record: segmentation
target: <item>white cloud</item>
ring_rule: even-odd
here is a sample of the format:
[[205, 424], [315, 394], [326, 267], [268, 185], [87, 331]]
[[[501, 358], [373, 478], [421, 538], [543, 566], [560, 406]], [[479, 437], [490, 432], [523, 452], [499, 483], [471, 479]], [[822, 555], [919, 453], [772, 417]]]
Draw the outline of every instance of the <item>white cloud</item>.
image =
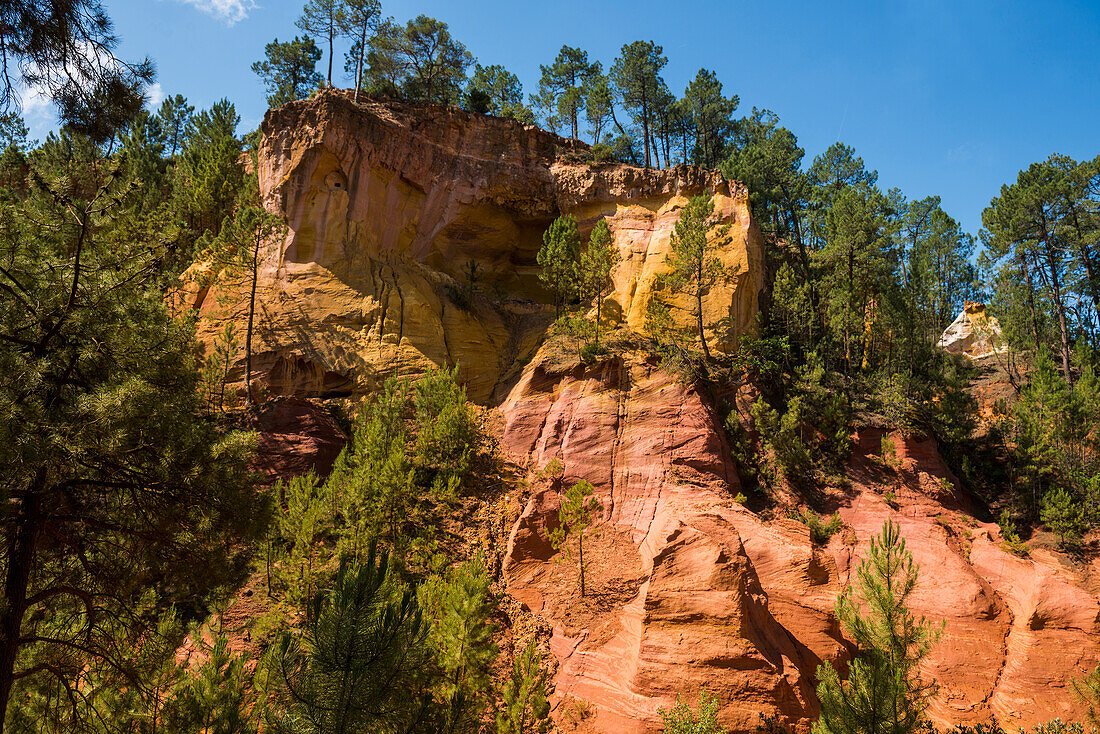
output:
[[146, 92], [148, 99], [148, 107], [153, 108], [159, 106], [165, 97], [161, 84], [157, 82], [147, 87]]
[[38, 86], [22, 89], [19, 94], [23, 116], [27, 119], [40, 120], [52, 115], [52, 100], [47, 90]]
[[193, 6], [200, 10], [216, 17], [226, 22], [230, 26], [248, 17], [248, 13], [256, 7], [255, 0], [176, 0]]

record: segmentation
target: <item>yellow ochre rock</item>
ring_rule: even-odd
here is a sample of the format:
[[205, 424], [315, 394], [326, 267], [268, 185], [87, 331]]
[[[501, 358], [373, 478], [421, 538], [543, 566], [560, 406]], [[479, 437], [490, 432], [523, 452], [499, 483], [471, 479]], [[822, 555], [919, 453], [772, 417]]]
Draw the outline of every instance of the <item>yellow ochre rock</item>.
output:
[[[600, 218], [607, 218], [621, 256], [606, 313], [640, 332], [656, 276], [663, 272], [675, 221], [690, 195], [712, 194], [721, 223], [731, 225], [730, 242], [719, 252], [728, 274], [705, 298], [705, 323], [729, 325], [710, 337], [720, 349], [753, 325], [763, 278], [763, 246], [743, 186], [724, 180], [718, 173], [687, 165], [658, 171], [623, 165], [569, 163], [566, 140], [517, 122], [435, 105], [369, 100], [355, 104], [345, 92], [329, 91], [267, 112], [257, 168], [265, 207], [287, 219], [287, 237], [266, 247], [259, 275], [253, 353], [254, 379], [273, 394], [309, 396], [355, 395], [372, 390], [390, 375], [414, 375], [436, 366], [457, 364], [472, 400], [487, 403], [518, 375], [539, 346], [553, 315], [549, 296], [539, 283], [536, 257], [545, 230], [557, 215], [573, 214], [584, 239]], [[249, 285], [244, 278], [223, 278], [213, 287], [184, 286], [185, 304], [199, 311], [199, 343], [209, 353], [228, 320], [235, 325], [241, 345], [247, 320]], [[669, 299], [675, 318], [690, 324], [687, 300]], [[243, 381], [243, 347], [232, 361], [230, 382]]]

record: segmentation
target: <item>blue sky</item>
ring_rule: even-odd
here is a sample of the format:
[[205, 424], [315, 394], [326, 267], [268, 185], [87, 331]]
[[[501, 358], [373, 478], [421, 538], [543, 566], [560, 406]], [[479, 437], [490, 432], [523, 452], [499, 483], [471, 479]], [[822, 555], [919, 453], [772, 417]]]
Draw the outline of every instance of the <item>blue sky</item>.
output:
[[[1100, 155], [1100, 1], [916, 0], [797, 2], [790, 0], [543, 0], [383, 0], [383, 14], [403, 21], [421, 12], [440, 18], [483, 64], [501, 63], [518, 74], [527, 93], [535, 90], [539, 63], [549, 63], [563, 43], [586, 48], [591, 57], [610, 64], [624, 43], [644, 38], [662, 44], [669, 61], [664, 77], [678, 93], [701, 66], [716, 70], [728, 93], [739, 94], [743, 113], [755, 106], [770, 108], [797, 134], [809, 160], [839, 139], [854, 147], [885, 187], [898, 186], [911, 198], [941, 194], [946, 209], [972, 231], [979, 229], [981, 210], [1021, 168], [1056, 151], [1080, 159]], [[272, 38], [292, 38], [303, 0], [102, 0], [122, 39], [121, 57], [150, 56], [158, 66], [158, 94], [180, 92], [201, 108], [225, 96], [235, 102], [247, 129], [257, 126], [266, 108], [263, 89], [249, 68]], [[27, 115], [38, 138], [51, 126], [46, 111], [33, 105]], [[342, 52], [338, 49], [336, 67], [342, 73]]]

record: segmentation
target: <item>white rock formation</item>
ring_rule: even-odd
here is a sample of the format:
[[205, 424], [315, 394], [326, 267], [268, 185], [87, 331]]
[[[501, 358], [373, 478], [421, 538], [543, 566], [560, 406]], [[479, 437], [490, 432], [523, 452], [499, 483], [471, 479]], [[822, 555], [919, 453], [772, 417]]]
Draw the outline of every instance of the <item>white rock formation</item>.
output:
[[943, 333], [936, 345], [950, 353], [964, 355], [971, 359], [978, 359], [1005, 351], [1007, 347], [1003, 342], [1001, 329], [996, 318], [987, 315], [984, 304], [966, 301], [962, 312]]

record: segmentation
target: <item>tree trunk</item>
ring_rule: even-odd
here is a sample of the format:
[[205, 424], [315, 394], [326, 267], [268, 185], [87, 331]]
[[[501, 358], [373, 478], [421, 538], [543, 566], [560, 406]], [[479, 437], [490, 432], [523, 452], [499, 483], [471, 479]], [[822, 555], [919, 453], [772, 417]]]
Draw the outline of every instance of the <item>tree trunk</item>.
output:
[[252, 365], [252, 341], [254, 322], [255, 306], [258, 278], [258, 258], [261, 241], [261, 237], [257, 235], [255, 244], [251, 271], [252, 279], [246, 337], [246, 355], [245, 384], [246, 390], [245, 403], [248, 408], [253, 405], [251, 385]]
[[1037, 351], [1040, 349], [1040, 338], [1038, 325], [1037, 312], [1034, 299], [1034, 283], [1022, 252], [1019, 256], [1020, 266], [1027, 286], [1028, 304], [1030, 313], [1034, 344]]
[[329, 46], [327, 81], [328, 87], [332, 88], [332, 77], [333, 55], [333, 43], [335, 32], [330, 19], [330, 25], [328, 38]]
[[649, 124], [648, 106], [643, 84], [642, 102], [641, 109], [642, 113], [643, 131], [644, 165], [647, 169], [651, 167], [651, 162], [649, 146], [650, 135]]
[[365, 19], [361, 31], [361, 35], [357, 59], [355, 87], [355, 94], [354, 99], [357, 104], [359, 97], [362, 84], [363, 68], [366, 51], [367, 22]]
[[601, 287], [597, 294], [596, 324], [595, 327], [595, 343], [598, 350], [599, 345], [599, 339], [600, 319], [603, 296], [603, 289]]
[[1042, 236], [1049, 274], [1049, 283], [1059, 322], [1062, 359], [1064, 376], [1068, 384], [1072, 387], [1073, 383], [1067, 323], [1056, 259], [1053, 245], [1050, 240], [1050, 234], [1045, 215], [1041, 219]]
[[696, 288], [696, 308], [697, 326], [702, 350], [704, 357], [705, 363], [709, 364], [711, 357], [704, 333], [704, 327], [702, 313], [702, 288]]
[[3, 592], [3, 607], [0, 611], [0, 734], [2, 734], [6, 712], [16, 674], [15, 667], [19, 650], [23, 618], [25, 614], [27, 593], [39, 527], [39, 493], [45, 481], [45, 469], [39, 469], [26, 497], [18, 501], [19, 509], [16, 514], [16, 526], [10, 530], [7, 552], [8, 565]]
[[1097, 276], [1092, 258], [1092, 254], [1089, 250], [1088, 244], [1085, 240], [1085, 235], [1082, 228], [1076, 207], [1071, 205], [1071, 210], [1077, 237], [1078, 250], [1085, 270], [1091, 297], [1094, 307], [1094, 319], [1100, 319], [1100, 281]]

